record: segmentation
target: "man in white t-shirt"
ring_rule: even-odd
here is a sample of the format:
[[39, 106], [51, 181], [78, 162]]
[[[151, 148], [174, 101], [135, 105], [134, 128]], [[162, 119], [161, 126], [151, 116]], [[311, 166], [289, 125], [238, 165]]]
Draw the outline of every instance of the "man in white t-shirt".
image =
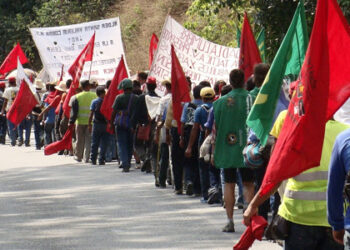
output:
[[[9, 81], [9, 85], [5, 90], [2, 97], [4, 98], [4, 102], [0, 115], [2, 116], [6, 116], [6, 113], [10, 108], [16, 96], [19, 89], [16, 85], [16, 77], [12, 77], [8, 79]], [[12, 122], [8, 121], [7, 120], [8, 124], [9, 133], [11, 141], [11, 146], [15, 146], [16, 145], [17, 135], [17, 130]]]

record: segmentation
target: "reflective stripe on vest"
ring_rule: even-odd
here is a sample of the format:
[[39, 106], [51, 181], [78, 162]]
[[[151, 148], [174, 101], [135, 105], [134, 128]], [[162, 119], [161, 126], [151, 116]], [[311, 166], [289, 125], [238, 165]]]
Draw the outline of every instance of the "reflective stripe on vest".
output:
[[297, 176], [288, 179], [282, 202], [279, 208], [279, 215], [287, 220], [297, 224], [313, 226], [323, 226], [330, 227], [327, 218], [327, 208], [326, 199], [328, 176], [328, 168], [334, 143], [335, 139], [339, 133], [349, 128], [347, 125], [334, 121], [327, 121], [323, 147], [320, 162], [320, 166], [306, 170]]
[[326, 199], [326, 192], [305, 191], [295, 191], [286, 189], [284, 195], [286, 197], [297, 200], [312, 201], [325, 201]]
[[293, 177], [296, 181], [303, 182], [309, 181], [326, 180], [328, 179], [328, 171], [318, 171], [316, 172], [310, 172], [302, 173], [297, 176]]

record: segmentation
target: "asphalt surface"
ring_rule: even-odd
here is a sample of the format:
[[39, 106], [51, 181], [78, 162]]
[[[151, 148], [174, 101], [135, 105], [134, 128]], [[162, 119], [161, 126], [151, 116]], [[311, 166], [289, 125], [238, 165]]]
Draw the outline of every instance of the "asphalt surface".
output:
[[[12, 147], [0, 144], [0, 249], [162, 249], [231, 249], [246, 228], [242, 224], [242, 210], [235, 210], [235, 223], [236, 233], [222, 233], [221, 229], [226, 223], [225, 211], [221, 206], [201, 204], [198, 198], [174, 195], [170, 186], [165, 189], [155, 189], [153, 176], [132, 168], [130, 173], [122, 173], [115, 162], [102, 167], [81, 163], [75, 163], [72, 157], [62, 156], [44, 156], [43, 151], [36, 151], [34, 147]], [[254, 243], [252, 249], [282, 249], [277, 244], [264, 241]]]

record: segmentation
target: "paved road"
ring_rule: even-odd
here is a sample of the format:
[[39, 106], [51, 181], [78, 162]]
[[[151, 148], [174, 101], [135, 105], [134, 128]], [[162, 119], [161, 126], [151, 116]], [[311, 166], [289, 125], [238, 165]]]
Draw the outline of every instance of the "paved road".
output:
[[[236, 234], [221, 233], [221, 228], [226, 222], [224, 208], [201, 204], [197, 198], [191, 198], [184, 196], [175, 196], [170, 187], [162, 190], [154, 188], [152, 176], [134, 169], [129, 173], [123, 173], [117, 168], [115, 163], [102, 167], [83, 164], [76, 164], [71, 157], [59, 156], [44, 156], [42, 151], [35, 151], [33, 147], [27, 148], [12, 147], [0, 145], [0, 249], [161, 249], [231, 249], [244, 230], [241, 211], [235, 210]], [[265, 241], [254, 243], [253, 249], [282, 249], [275, 244]]]

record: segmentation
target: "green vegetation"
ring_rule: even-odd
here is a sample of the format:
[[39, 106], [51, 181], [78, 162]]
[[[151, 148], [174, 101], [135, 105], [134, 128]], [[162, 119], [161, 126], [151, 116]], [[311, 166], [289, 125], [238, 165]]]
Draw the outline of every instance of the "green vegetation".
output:
[[0, 34], [2, 39], [0, 41], [0, 61], [2, 61], [17, 42], [19, 42], [32, 63], [34, 64], [32, 66], [37, 70], [41, 68], [41, 64], [38, 53], [30, 34], [29, 27], [45, 27], [69, 24], [101, 19], [105, 16], [105, 14], [112, 4], [116, 2], [115, 0], [91, 0], [87, 1], [79, 0], [51, 0], [47, 1], [41, 0], [28, 0], [24, 1], [16, 0], [0, 0], [0, 15], [2, 19], [0, 23]]
[[[241, 26], [244, 11], [248, 12], [253, 29], [256, 34], [263, 28], [265, 28], [266, 44], [266, 61], [271, 62], [289, 26], [295, 11], [298, 1], [294, 0], [282, 0], [280, 1], [272, 0], [194, 0], [187, 13], [188, 19], [185, 24], [187, 28], [211, 41], [224, 45], [237, 46], [236, 36], [237, 26]], [[315, 12], [316, 0], [304, 0], [308, 27], [308, 32], [311, 32], [312, 25]], [[350, 0], [337, 0], [342, 9], [345, 16], [350, 20]]]

